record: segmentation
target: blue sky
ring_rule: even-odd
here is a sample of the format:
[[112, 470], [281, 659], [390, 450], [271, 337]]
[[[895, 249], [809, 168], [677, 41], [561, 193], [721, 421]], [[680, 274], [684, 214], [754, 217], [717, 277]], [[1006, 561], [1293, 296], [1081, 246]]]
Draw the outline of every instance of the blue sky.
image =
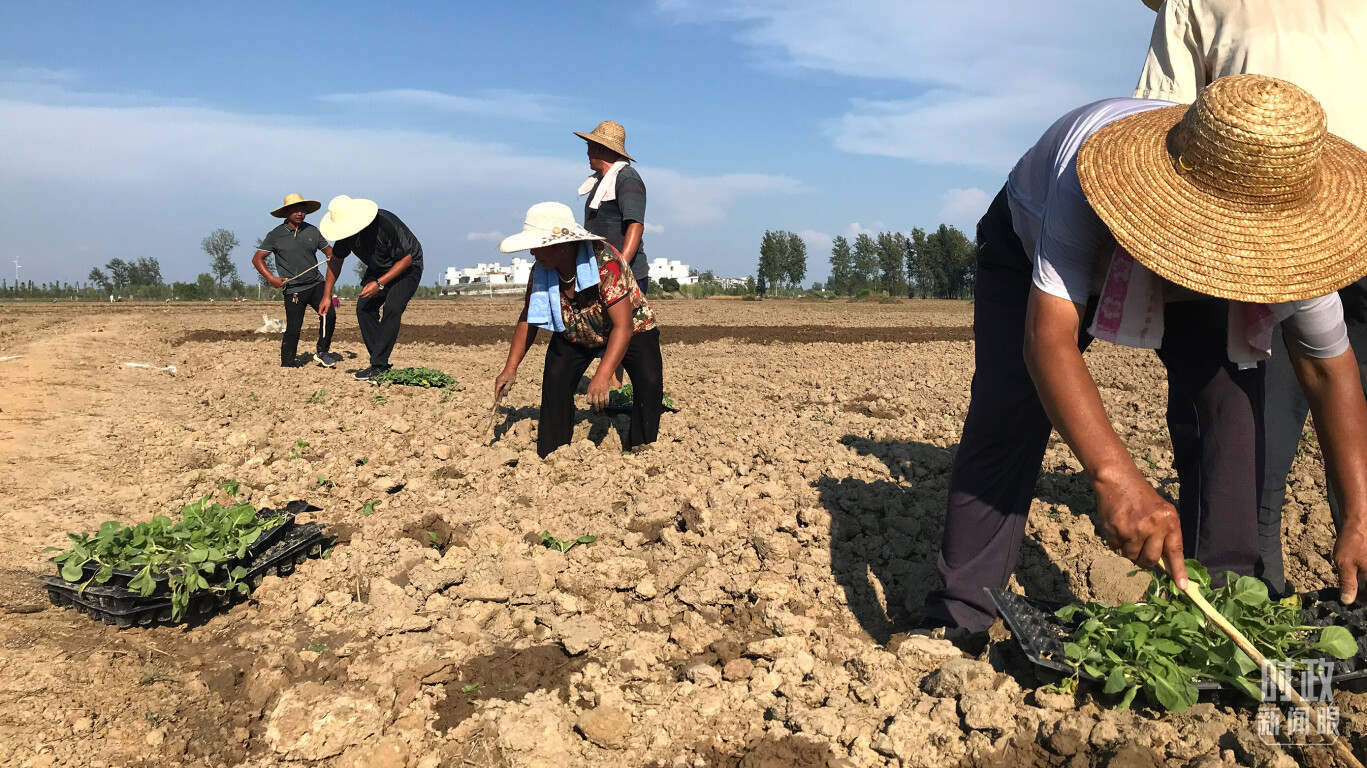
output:
[[215, 227], [232, 229], [243, 243], [235, 258], [248, 279], [251, 244], [277, 222], [266, 214], [289, 191], [326, 201], [336, 193], [372, 198], [404, 219], [424, 244], [429, 284], [443, 268], [499, 260], [496, 238], [517, 230], [527, 206], [557, 199], [582, 212], [575, 190], [588, 173], [582, 141], [571, 135], [607, 118], [620, 121], [649, 191], [647, 252], [734, 277], [752, 274], [764, 229], [802, 232], [810, 248], [808, 280], [824, 279], [832, 235], [952, 223], [968, 232], [1016, 158], [1055, 117], [1087, 100], [1130, 93], [1141, 67], [1154, 15], [1137, 0], [1015, 3], [998, 0], [787, 0], [452, 3], [116, 3], [47, 1], [9, 6], [0, 37], [0, 274], [12, 280], [14, 257], [22, 258], [24, 281], [78, 280], [111, 258], [157, 257], [167, 279], [191, 279], [208, 266], [198, 241]]

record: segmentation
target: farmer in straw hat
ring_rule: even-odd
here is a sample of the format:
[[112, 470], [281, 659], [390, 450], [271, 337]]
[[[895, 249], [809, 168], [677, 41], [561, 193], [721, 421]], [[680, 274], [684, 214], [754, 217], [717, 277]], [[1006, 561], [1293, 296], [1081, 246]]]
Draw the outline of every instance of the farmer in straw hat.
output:
[[335, 260], [330, 260], [324, 291], [329, 300], [343, 260], [353, 252], [365, 265], [357, 307], [358, 325], [369, 354], [369, 366], [355, 373], [357, 380], [369, 380], [392, 367], [389, 360], [400, 330], [402, 316], [408, 303], [420, 285], [423, 265], [421, 243], [398, 217], [369, 200], [340, 195], [332, 199], [319, 227], [323, 234], [334, 242]]
[[[924, 624], [985, 630], [995, 614], [982, 588], [1005, 587], [1016, 562], [1035, 483], [1052, 424], [1074, 450], [1095, 490], [1106, 537], [1119, 552], [1144, 567], [1166, 559], [1184, 587], [1183, 554], [1201, 559], [1212, 571], [1251, 574], [1257, 554], [1256, 513], [1259, 422], [1256, 364], [1270, 353], [1270, 329], [1281, 320], [1289, 356], [1311, 403], [1333, 481], [1345, 503], [1345, 523], [1334, 551], [1345, 602], [1355, 599], [1359, 574], [1367, 568], [1367, 412], [1336, 289], [1367, 274], [1360, 244], [1367, 238], [1367, 154], [1328, 132], [1321, 105], [1293, 84], [1259, 75], [1222, 78], [1203, 90], [1191, 108], [1154, 100], [1108, 99], [1079, 108], [1058, 120], [1020, 161], [979, 225], [973, 393], [951, 479], [939, 567], [945, 586], [928, 597]], [[1132, 346], [1158, 348], [1173, 391], [1198, 411], [1192, 417], [1209, 438], [1195, 456], [1174, 445], [1183, 502], [1213, 482], [1227, 490], [1230, 502], [1193, 515], [1192, 504], [1178, 512], [1147, 483], [1113, 429], [1081, 353], [1094, 336]]]
[[[252, 260], [253, 265], [266, 281], [284, 293], [286, 327], [281, 344], [280, 355], [282, 368], [297, 366], [297, 347], [306, 307], [319, 312], [321, 328], [313, 359], [325, 367], [333, 367], [339, 358], [329, 352], [336, 316], [331, 299], [324, 289], [324, 282], [315, 253], [322, 252], [328, 259], [332, 259], [332, 248], [318, 229], [305, 221], [305, 216], [315, 212], [322, 206], [318, 201], [305, 200], [300, 194], [290, 194], [285, 197], [282, 205], [270, 212], [272, 216], [284, 219], [283, 223], [271, 230], [260, 242]], [[274, 274], [267, 266], [266, 257], [274, 255]]]
[[[1367, 3], [1332, 0], [1171, 0], [1160, 8], [1157, 0], [1145, 1], [1159, 12], [1135, 96], [1191, 104], [1200, 88], [1223, 76], [1245, 73], [1268, 75], [1296, 83], [1321, 103], [1335, 134], [1367, 150], [1367, 102], [1361, 96], [1359, 78], [1347, 74], [1367, 68]], [[1275, 355], [1266, 363], [1264, 416], [1266, 452], [1259, 510], [1259, 561], [1254, 573], [1276, 591], [1286, 592], [1281, 541], [1281, 525], [1287, 475], [1296, 456], [1309, 408], [1287, 355]], [[1362, 384], [1367, 388], [1367, 278], [1340, 289], [1349, 341], [1357, 356]], [[1341, 523], [1340, 501], [1331, 486], [1328, 496], [1332, 519]], [[1273, 349], [1281, 348], [1281, 331], [1274, 332]]]
[[598, 411], [609, 401], [610, 372], [623, 363], [633, 382], [635, 395], [626, 447], [632, 448], [655, 441], [663, 408], [662, 356], [654, 315], [622, 254], [602, 237], [589, 232], [576, 223], [568, 206], [548, 201], [529, 208], [522, 231], [501, 241], [500, 250], [507, 254], [529, 249], [536, 260], [504, 370], [495, 379], [495, 398], [500, 398], [513, 386], [518, 368], [540, 329], [553, 332], [545, 360], [537, 450], [542, 458], [570, 441], [573, 433], [574, 395], [578, 383], [599, 350], [603, 350], [603, 359], [588, 388], [588, 403]]
[[[603, 238], [618, 251], [629, 264], [642, 294], [648, 293], [648, 263], [643, 241], [646, 206], [646, 188], [637, 170], [629, 164], [635, 160], [625, 150], [625, 129], [613, 120], [602, 121], [591, 133], [573, 133], [586, 141], [589, 164], [593, 174], [579, 187], [578, 194], [586, 197], [584, 211], [584, 229]], [[618, 368], [613, 375], [612, 384], [614, 388], [622, 384], [623, 369]]]

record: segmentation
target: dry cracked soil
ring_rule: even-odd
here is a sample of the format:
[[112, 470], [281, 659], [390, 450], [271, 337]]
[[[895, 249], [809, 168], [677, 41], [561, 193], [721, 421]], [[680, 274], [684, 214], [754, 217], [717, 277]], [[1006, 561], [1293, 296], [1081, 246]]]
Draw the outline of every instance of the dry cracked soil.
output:
[[[1116, 713], [1099, 693], [1052, 694], [999, 623], [984, 646], [906, 634], [932, 586], [949, 470], [967, 404], [972, 368], [971, 305], [965, 302], [659, 301], [668, 391], [680, 409], [664, 416], [658, 444], [637, 454], [620, 451], [626, 417], [578, 413], [574, 443], [542, 461], [534, 453], [542, 345], [533, 351], [489, 428], [492, 379], [501, 368], [516, 304], [465, 300], [412, 305], [394, 362], [442, 369], [461, 382], [452, 392], [366, 385], [350, 378], [365, 352], [345, 311], [335, 346], [347, 359], [338, 369], [276, 367], [278, 337], [252, 333], [275, 303], [111, 306], [10, 304], [0, 307], [1, 356], [0, 397], [0, 766], [344, 766], [348, 768], [435, 768], [439, 766], [1088, 766], [1333, 765], [1329, 750], [1265, 747], [1252, 735], [1254, 708], [1239, 700], [1207, 700], [1180, 716], [1143, 709]], [[39, 580], [53, 571], [43, 548], [63, 543], [64, 533], [173, 511], [232, 477], [249, 503], [270, 507], [301, 497], [322, 508], [311, 516], [338, 537], [329, 555], [264, 582], [248, 601], [192, 626], [118, 629], [48, 604]], [[1013, 589], [1052, 601], [1134, 599], [1145, 584], [1098, 539], [1093, 500], [1071, 452], [1055, 438], [1045, 460]], [[1097, 343], [1087, 355], [1115, 425], [1152, 482], [1176, 492], [1163, 415], [1163, 371], [1152, 354]], [[1331, 531], [1317, 446], [1309, 436], [1293, 472], [1285, 517], [1288, 579], [1303, 591], [1331, 582]], [[1343, 731], [1354, 740], [1367, 724], [1367, 697], [1340, 690]], [[542, 544], [542, 535], [598, 538], [562, 553]], [[176, 373], [124, 366], [127, 362], [176, 367]]]

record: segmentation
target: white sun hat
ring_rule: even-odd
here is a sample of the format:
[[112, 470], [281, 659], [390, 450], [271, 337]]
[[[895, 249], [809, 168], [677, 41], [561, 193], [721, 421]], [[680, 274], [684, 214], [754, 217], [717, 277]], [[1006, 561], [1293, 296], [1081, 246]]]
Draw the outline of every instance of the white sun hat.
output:
[[328, 205], [328, 211], [319, 221], [318, 228], [326, 239], [334, 242], [354, 235], [366, 227], [376, 218], [378, 206], [374, 201], [366, 199], [354, 199], [343, 194], [333, 198]]
[[543, 202], [532, 206], [527, 212], [522, 232], [505, 238], [500, 244], [499, 248], [502, 253], [511, 253], [559, 243], [589, 240], [604, 240], [605, 238], [590, 233], [577, 223], [570, 208], [562, 203], [554, 202]]

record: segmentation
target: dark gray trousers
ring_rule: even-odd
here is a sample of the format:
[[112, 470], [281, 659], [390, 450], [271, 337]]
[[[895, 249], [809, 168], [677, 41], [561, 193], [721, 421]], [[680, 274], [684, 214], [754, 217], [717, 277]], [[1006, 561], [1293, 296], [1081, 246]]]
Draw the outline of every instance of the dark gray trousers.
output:
[[[1004, 190], [979, 223], [974, 317], [975, 365], [970, 404], [950, 480], [947, 515], [937, 567], [945, 586], [929, 594], [925, 608], [925, 621], [979, 631], [988, 627], [996, 615], [983, 587], [1004, 588], [1016, 565], [1034, 489], [1051, 428], [1023, 358], [1026, 313], [1033, 267], [1012, 227]], [[1223, 304], [1201, 301], [1171, 307], [1165, 321], [1173, 333], [1165, 336], [1160, 356], [1168, 370], [1170, 392], [1168, 413], [1181, 489], [1184, 544], [1187, 554], [1216, 564], [1217, 568], [1251, 574], [1256, 556], [1257, 436], [1257, 370], [1237, 373], [1226, 360]], [[1085, 349], [1092, 337], [1080, 332], [1080, 347]]]
[[[1278, 327], [1274, 332], [1273, 354], [1265, 366], [1266, 374], [1264, 415], [1266, 435], [1264, 474], [1259, 509], [1259, 560], [1255, 573], [1277, 592], [1286, 593], [1281, 535], [1282, 509], [1285, 499], [1286, 479], [1298, 450], [1309, 409], [1308, 403], [1296, 377]], [[1360, 375], [1367, 392], [1367, 309], [1367, 277], [1339, 292], [1344, 305], [1350, 345], [1357, 354]], [[1330, 487], [1328, 498], [1331, 513], [1336, 529], [1342, 518], [1337, 498]]]

